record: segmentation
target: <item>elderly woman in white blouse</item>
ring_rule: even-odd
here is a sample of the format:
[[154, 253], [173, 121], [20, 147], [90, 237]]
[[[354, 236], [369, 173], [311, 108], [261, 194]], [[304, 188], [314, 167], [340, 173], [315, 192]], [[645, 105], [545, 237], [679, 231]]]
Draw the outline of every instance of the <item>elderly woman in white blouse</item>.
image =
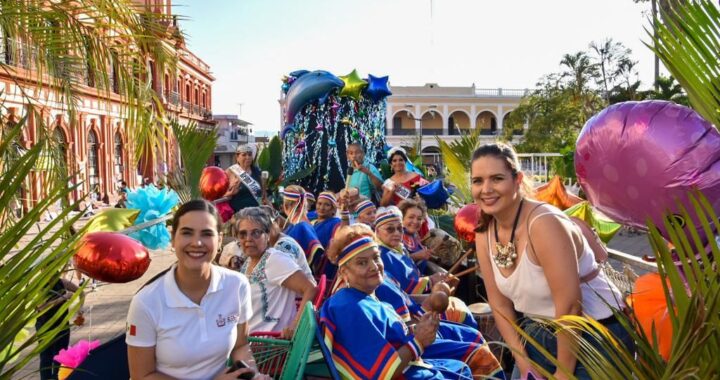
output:
[[251, 285], [253, 315], [248, 323], [250, 332], [261, 331], [280, 331], [282, 337], [287, 339], [291, 338], [300, 316], [295, 301], [296, 295], [302, 298], [298, 309], [302, 310], [306, 302], [311, 302], [314, 298], [317, 290], [315, 285], [309, 280], [300, 267], [290, 255], [270, 247], [270, 233], [272, 226], [272, 221], [268, 213], [258, 207], [252, 207], [241, 210], [236, 216], [238, 220], [236, 234], [246, 259], [242, 266], [240, 271], [246, 275]]

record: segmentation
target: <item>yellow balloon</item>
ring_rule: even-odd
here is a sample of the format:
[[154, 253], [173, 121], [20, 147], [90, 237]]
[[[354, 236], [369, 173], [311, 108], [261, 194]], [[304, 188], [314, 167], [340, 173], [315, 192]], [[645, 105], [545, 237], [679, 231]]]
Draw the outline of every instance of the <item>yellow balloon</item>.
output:
[[132, 226], [140, 213], [140, 210], [136, 209], [114, 208], [100, 210], [95, 216], [90, 219], [87, 226], [87, 232], [116, 232]]
[[368, 84], [368, 82], [360, 78], [358, 74], [356, 68], [352, 72], [347, 75], [338, 77], [344, 82], [344, 86], [340, 92], [340, 96], [348, 96], [358, 100], [360, 99], [360, 95], [362, 91]]

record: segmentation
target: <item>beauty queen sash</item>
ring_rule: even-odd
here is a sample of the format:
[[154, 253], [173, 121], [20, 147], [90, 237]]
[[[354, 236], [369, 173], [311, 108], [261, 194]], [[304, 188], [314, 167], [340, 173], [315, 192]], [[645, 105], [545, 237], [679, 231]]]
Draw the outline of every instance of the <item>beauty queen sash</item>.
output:
[[[402, 199], [407, 199], [409, 198], [411, 194], [411, 190], [409, 189], [405, 186], [401, 184], [399, 184], [396, 188], [394, 192], [396, 195]], [[389, 179], [385, 181], [384, 186], [390, 189], [392, 189], [395, 182], [390, 179]]]
[[243, 185], [248, 189], [259, 205], [263, 204], [260, 198], [262, 193], [260, 184], [248, 173], [242, 170], [239, 165], [235, 164], [230, 167], [230, 169], [240, 180]]

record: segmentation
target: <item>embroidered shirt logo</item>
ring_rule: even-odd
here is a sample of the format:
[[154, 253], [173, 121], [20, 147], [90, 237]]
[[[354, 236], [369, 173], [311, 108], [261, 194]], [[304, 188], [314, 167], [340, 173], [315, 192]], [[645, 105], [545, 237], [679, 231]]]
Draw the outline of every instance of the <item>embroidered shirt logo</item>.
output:
[[126, 333], [131, 336], [135, 336], [137, 335], [136, 326], [132, 324], [128, 323], [126, 323]]
[[216, 321], [218, 327], [222, 327], [225, 326], [226, 322], [226, 318], [225, 318], [220, 314], [219, 313], [218, 318]]

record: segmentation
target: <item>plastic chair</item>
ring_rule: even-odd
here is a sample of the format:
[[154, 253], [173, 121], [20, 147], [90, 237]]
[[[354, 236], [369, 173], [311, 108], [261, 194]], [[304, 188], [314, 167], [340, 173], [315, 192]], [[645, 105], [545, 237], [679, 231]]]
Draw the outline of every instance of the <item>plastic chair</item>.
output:
[[317, 293], [314, 300], [313, 301], [313, 306], [314, 306], [316, 310], [320, 307], [325, 298], [325, 294], [327, 285], [327, 278], [325, 274], [322, 274], [318, 282], [317, 289]]
[[[306, 366], [317, 328], [317, 323], [313, 306], [308, 303], [303, 310], [292, 340], [277, 339], [278, 333], [254, 333], [248, 339], [259, 371], [280, 380], [293, 379], [304, 372]], [[261, 337], [257, 334], [265, 334]]]

